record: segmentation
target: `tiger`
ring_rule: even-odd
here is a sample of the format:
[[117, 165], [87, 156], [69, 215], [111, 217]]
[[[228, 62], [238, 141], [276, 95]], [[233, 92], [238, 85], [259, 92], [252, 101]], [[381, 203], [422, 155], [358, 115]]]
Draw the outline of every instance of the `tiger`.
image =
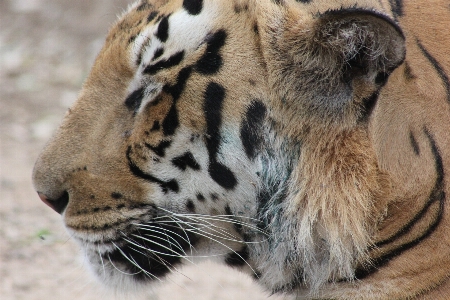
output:
[[450, 34], [450, 6], [448, 1], [354, 0], [142, 0], [130, 5], [112, 26], [77, 99], [34, 164], [33, 185], [41, 200], [61, 215], [66, 228], [89, 261], [89, 268], [104, 285], [126, 292], [153, 286], [175, 269], [196, 260], [210, 259], [245, 272], [268, 291], [302, 299], [450, 299], [450, 215], [448, 207], [450, 160]]

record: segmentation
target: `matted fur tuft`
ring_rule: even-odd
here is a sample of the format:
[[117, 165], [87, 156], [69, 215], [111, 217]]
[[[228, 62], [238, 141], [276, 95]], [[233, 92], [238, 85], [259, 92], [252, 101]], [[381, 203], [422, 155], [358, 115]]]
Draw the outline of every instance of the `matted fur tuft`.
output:
[[295, 239], [299, 256], [303, 258], [304, 276], [306, 282], [310, 284], [313, 290], [317, 290], [320, 286], [330, 280], [350, 279], [354, 278], [354, 272], [358, 264], [370, 264], [367, 254], [368, 245], [371, 245], [377, 222], [381, 220], [384, 213], [383, 209], [389, 197], [389, 181], [387, 175], [382, 173], [376, 163], [374, 152], [370, 145], [365, 130], [359, 129], [337, 133], [333, 132], [322, 132], [321, 139], [309, 138], [305, 141], [301, 151], [300, 158], [292, 179], [295, 184], [291, 185], [289, 206], [286, 213], [288, 219], [298, 219]]

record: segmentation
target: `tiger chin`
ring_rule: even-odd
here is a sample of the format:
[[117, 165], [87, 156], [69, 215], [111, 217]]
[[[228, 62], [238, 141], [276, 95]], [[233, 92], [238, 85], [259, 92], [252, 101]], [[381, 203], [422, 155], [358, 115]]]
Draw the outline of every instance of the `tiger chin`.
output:
[[101, 281], [118, 290], [131, 292], [160, 282], [183, 265], [209, 258], [246, 272], [271, 293], [284, 293], [302, 299], [450, 299], [450, 253], [449, 216], [447, 210], [450, 112], [449, 47], [450, 10], [445, 0], [426, 1], [222, 0], [155, 0], [135, 2], [113, 25], [75, 104], [68, 110], [61, 125], [38, 158], [33, 171], [33, 183], [42, 201], [62, 215], [65, 227], [84, 252], [93, 271]]

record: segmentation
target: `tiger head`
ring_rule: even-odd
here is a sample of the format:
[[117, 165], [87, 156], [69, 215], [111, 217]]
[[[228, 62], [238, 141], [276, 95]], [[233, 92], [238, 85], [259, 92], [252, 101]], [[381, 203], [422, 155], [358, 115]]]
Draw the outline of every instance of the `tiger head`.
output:
[[38, 158], [33, 173], [34, 186], [42, 200], [60, 214], [70, 235], [80, 244], [95, 274], [107, 284], [122, 289], [154, 283], [182, 263], [207, 257], [241, 269], [273, 292], [294, 292], [305, 297], [352, 298], [412, 297], [439, 284], [449, 274], [441, 267], [437, 272], [432, 266], [449, 263], [449, 257], [444, 249], [431, 262], [424, 254], [444, 240], [445, 160], [444, 148], [450, 111], [447, 99], [449, 87], [444, 65], [427, 48], [426, 38], [403, 11], [404, 7], [391, 1], [360, 1], [226, 0], [155, 0], [138, 2], [131, 6], [112, 28], [76, 103], [68, 111], [60, 127]]

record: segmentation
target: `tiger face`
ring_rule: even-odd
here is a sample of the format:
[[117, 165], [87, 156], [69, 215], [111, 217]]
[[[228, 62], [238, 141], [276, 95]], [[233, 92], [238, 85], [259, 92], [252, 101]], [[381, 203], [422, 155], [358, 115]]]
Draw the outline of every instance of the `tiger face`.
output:
[[[435, 111], [417, 102], [401, 112], [399, 104], [411, 94], [411, 99], [420, 98], [420, 84], [429, 80], [423, 74], [427, 61], [435, 72], [434, 82], [445, 81], [444, 70], [417, 37], [412, 39], [398, 21], [404, 6], [386, 1], [339, 1], [269, 1], [156, 0], [138, 2], [131, 6], [112, 28], [76, 103], [68, 111], [60, 127], [38, 158], [33, 173], [34, 185], [42, 200], [60, 214], [69, 233], [78, 242], [88, 258], [92, 270], [104, 283], [120, 289], [152, 284], [182, 264], [207, 257], [241, 269], [273, 292], [291, 292], [303, 297], [353, 298], [408, 297], [419, 294], [442, 281], [447, 273], [420, 273], [428, 279], [413, 287], [405, 274], [418, 271], [414, 264], [400, 269], [405, 252], [414, 258], [425, 248], [414, 247], [432, 234], [442, 219], [445, 194], [444, 164], [434, 123], [423, 127], [419, 117], [408, 121], [408, 111], [421, 113], [421, 117], [433, 116]], [[432, 103], [442, 101], [444, 93], [438, 87]], [[422, 54], [420, 63], [409, 62], [418, 53]], [[411, 58], [405, 57], [406, 49], [412, 49]]]

